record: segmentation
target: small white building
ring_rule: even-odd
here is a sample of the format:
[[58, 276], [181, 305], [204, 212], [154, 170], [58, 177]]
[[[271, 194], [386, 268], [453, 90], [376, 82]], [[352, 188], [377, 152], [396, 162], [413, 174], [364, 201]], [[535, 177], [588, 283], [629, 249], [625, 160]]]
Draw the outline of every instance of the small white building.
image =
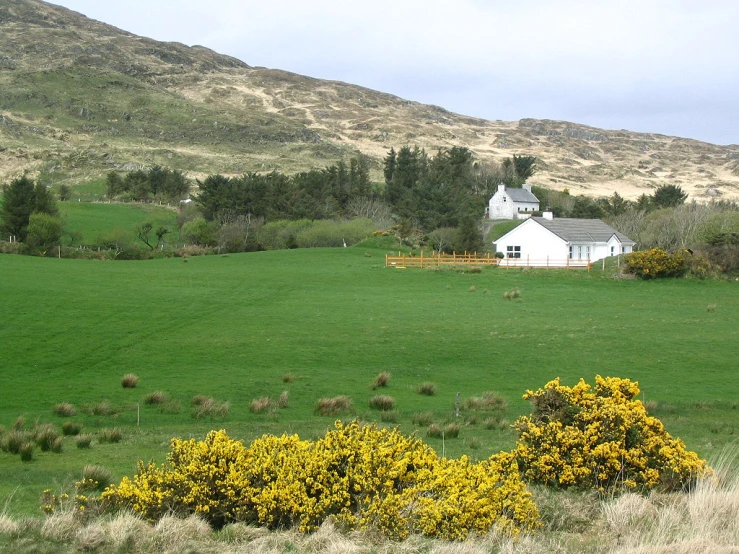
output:
[[542, 217], [531, 217], [495, 241], [496, 252], [500, 252], [505, 256], [500, 265], [515, 265], [539, 267], [556, 267], [581, 266], [608, 257], [632, 252], [635, 242], [598, 219], [553, 218], [552, 213], [547, 211]]
[[495, 219], [521, 219], [530, 217], [532, 213], [538, 211], [540, 206], [539, 201], [531, 191], [531, 184], [524, 183], [521, 188], [510, 188], [503, 184], [498, 185], [498, 189], [490, 199], [488, 207], [486, 211], [486, 218]]

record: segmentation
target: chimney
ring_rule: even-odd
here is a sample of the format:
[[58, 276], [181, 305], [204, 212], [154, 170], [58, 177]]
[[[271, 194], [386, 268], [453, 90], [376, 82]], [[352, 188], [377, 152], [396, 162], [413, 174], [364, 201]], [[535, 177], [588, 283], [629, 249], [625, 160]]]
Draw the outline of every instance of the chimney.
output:
[[531, 192], [531, 185], [527, 183], [523, 183], [522, 185], [522, 189], [527, 190], [525, 191]]
[[498, 192], [505, 192], [506, 188], [506, 185], [504, 184], [499, 184], [498, 187]]
[[552, 220], [553, 218], [553, 213], [550, 207], [548, 205], [544, 211], [543, 210], [542, 217], [545, 219]]

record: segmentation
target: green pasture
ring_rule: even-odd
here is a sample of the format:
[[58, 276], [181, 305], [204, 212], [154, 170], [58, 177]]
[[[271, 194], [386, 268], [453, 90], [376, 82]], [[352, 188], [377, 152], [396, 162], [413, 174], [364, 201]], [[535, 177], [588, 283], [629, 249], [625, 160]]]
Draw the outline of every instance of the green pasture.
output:
[[[93, 433], [105, 427], [121, 427], [124, 441], [80, 450], [68, 436], [61, 454], [36, 451], [34, 460], [25, 464], [18, 456], [0, 452], [0, 498], [12, 513], [37, 513], [40, 490], [71, 485], [86, 464], [101, 464], [113, 470], [117, 478], [134, 473], [137, 459], [163, 461], [172, 436], [202, 438], [209, 429], [224, 428], [234, 437], [247, 441], [265, 433], [298, 433], [309, 440], [322, 434], [335, 418], [315, 415], [314, 408], [318, 399], [348, 394], [355, 410], [339, 417], [358, 417], [425, 436], [425, 428], [413, 426], [412, 414], [431, 410], [436, 423], [455, 422], [454, 401], [494, 390], [509, 400], [503, 424], [491, 430], [481, 424], [490, 414], [463, 411], [459, 439], [426, 439], [439, 452], [483, 458], [515, 444], [515, 433], [505, 425], [530, 409], [520, 395], [559, 376], [568, 385], [583, 378], [592, 383], [596, 374], [626, 377], [639, 381], [645, 399], [670, 430], [703, 456], [712, 456], [736, 439], [739, 428], [739, 381], [734, 377], [739, 353], [739, 283], [732, 281], [666, 280], [614, 280], [597, 271], [483, 269], [481, 273], [384, 268], [384, 250], [355, 246], [341, 249], [311, 249], [127, 262], [35, 258], [27, 256], [0, 256], [0, 423], [7, 431], [18, 416], [24, 416], [27, 428], [37, 421], [59, 424], [67, 419], [52, 415], [51, 407], [60, 402], [74, 403], [80, 413], [72, 418]], [[226, 418], [193, 419], [191, 401], [193, 395], [208, 395], [232, 404]], [[289, 407], [268, 414], [250, 413], [249, 402], [263, 396], [278, 397], [284, 390], [289, 392]], [[367, 404], [375, 393], [394, 397], [397, 422], [384, 422]], [[163, 410], [142, 403], [145, 394], [164, 390], [182, 409]], [[81, 408], [107, 400], [119, 411], [115, 416], [84, 415]], [[130, 371], [141, 378], [136, 389], [122, 389], [121, 377]], [[378, 372], [392, 373], [388, 388], [370, 389]], [[420, 396], [415, 389], [426, 380], [436, 384], [435, 396]], [[517, 288], [521, 298], [507, 301], [502, 294]]]
[[149, 221], [154, 224], [154, 230], [163, 225], [172, 231], [165, 239], [169, 242], [176, 241], [178, 231], [176, 222], [177, 212], [169, 207], [152, 204], [142, 204], [79, 202], [69, 201], [56, 203], [64, 222], [64, 243], [70, 245], [94, 245], [103, 237], [116, 233], [122, 234], [127, 242], [142, 247], [146, 247], [136, 236], [135, 230], [137, 225]]

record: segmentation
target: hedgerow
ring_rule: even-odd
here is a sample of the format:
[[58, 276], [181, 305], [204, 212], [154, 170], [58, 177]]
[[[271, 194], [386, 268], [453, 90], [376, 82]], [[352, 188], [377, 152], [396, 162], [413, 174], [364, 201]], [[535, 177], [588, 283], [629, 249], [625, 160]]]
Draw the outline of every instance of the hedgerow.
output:
[[626, 379], [596, 377], [595, 389], [581, 380], [574, 388], [561, 385], [558, 378], [535, 392], [527, 391], [523, 398], [530, 400], [534, 408], [532, 415], [520, 417], [514, 425], [520, 436], [514, 453], [526, 482], [564, 488], [596, 489], [602, 493], [652, 489], [675, 490], [688, 487], [698, 478], [710, 472], [705, 461], [686, 449], [681, 440], [671, 437], [659, 420], [648, 415], [641, 401], [635, 399], [639, 392], [638, 383]]
[[173, 439], [167, 462], [161, 465], [139, 463], [137, 475], [103, 491], [103, 498], [116, 506], [129, 507], [152, 522], [167, 514], [199, 514], [216, 528], [231, 522], [248, 522], [273, 528], [296, 527], [305, 532], [314, 531], [329, 517], [349, 529], [377, 528], [390, 537], [400, 539], [414, 532], [447, 539], [464, 539], [471, 535], [482, 535], [494, 528], [511, 535], [534, 529], [538, 520], [537, 509], [519, 474], [515, 459], [511, 453], [502, 453], [475, 464], [465, 457], [455, 460], [441, 458], [419, 439], [404, 436], [397, 431], [351, 423], [338, 423], [325, 436], [312, 443], [293, 436], [263, 436], [247, 446], [228, 437], [224, 431], [211, 431], [203, 441]]

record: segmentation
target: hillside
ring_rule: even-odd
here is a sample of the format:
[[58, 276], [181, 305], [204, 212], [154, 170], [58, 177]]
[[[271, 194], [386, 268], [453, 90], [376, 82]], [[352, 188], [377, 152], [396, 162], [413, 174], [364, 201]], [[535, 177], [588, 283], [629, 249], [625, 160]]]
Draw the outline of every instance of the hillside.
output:
[[566, 122], [528, 119], [511, 122], [476, 119], [357, 86], [253, 66], [203, 47], [153, 41], [90, 19], [78, 13], [36, 0], [0, 0], [0, 182], [29, 170], [49, 184], [74, 183], [98, 177], [109, 170], [161, 164], [186, 171], [196, 177], [217, 172], [232, 174], [276, 169], [288, 173], [327, 165], [359, 151], [374, 157], [376, 178], [380, 179], [380, 161], [390, 147], [416, 144], [432, 151], [440, 147], [467, 146], [481, 160], [499, 160], [514, 154], [535, 155], [541, 160], [540, 170], [531, 183], [593, 195], [606, 195], [616, 191], [630, 199], [663, 183], [678, 184], [695, 199], [739, 198], [739, 146], [718, 146], [688, 139], [651, 134], [604, 130]]

